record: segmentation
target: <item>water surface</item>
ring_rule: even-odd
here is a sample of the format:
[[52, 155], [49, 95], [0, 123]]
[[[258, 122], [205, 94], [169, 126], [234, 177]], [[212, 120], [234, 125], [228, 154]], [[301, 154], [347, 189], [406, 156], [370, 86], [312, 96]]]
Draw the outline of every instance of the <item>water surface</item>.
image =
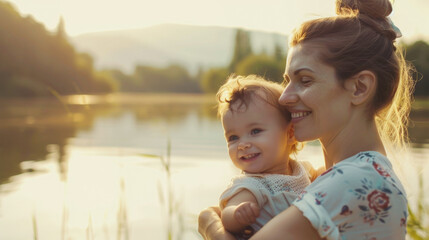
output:
[[[205, 207], [217, 204], [218, 197], [234, 174], [238, 173], [228, 159], [222, 128], [216, 117], [214, 95], [139, 95], [121, 94], [105, 96], [74, 96], [62, 99], [0, 100], [0, 239], [48, 239], [169, 239], [200, 239], [196, 231], [198, 212]], [[418, 173], [429, 173], [427, 160], [429, 156], [429, 113], [423, 108], [412, 113], [413, 127], [409, 129], [413, 144], [403, 169], [411, 202], [416, 199]], [[323, 165], [320, 147], [317, 142], [308, 143], [298, 156], [299, 160], [311, 161], [315, 167]]]

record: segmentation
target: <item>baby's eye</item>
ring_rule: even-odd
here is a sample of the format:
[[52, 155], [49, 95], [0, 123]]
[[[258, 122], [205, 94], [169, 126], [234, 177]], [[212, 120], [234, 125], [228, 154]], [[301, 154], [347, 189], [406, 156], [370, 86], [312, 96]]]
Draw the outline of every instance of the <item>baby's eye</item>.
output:
[[262, 129], [255, 128], [257, 129], [252, 129], [251, 132], [252, 135], [257, 134], [263, 131], [262, 130]]
[[238, 139], [238, 136], [234, 135], [232, 135], [228, 137], [228, 142], [234, 141]]

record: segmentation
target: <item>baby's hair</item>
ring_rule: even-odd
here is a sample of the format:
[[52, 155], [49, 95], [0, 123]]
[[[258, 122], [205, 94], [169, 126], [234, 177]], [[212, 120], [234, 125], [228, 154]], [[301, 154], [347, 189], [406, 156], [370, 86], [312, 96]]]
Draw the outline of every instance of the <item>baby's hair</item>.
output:
[[[247, 108], [248, 105], [255, 97], [266, 102], [278, 110], [288, 124], [291, 120], [291, 113], [284, 107], [278, 101], [284, 89], [284, 85], [267, 80], [262, 77], [255, 75], [242, 76], [232, 75], [227, 79], [225, 84], [221, 86], [216, 95], [218, 104], [218, 116], [221, 117], [228, 111], [234, 111], [232, 105], [236, 103], [241, 104], [235, 109], [240, 109], [243, 107]], [[291, 147], [291, 153], [296, 153], [302, 148], [302, 144], [296, 142]]]

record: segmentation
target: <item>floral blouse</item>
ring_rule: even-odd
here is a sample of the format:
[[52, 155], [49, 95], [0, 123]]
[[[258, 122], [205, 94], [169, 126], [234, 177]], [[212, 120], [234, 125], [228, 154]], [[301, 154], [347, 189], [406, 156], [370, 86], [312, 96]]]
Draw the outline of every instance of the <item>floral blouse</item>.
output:
[[405, 239], [406, 231], [406, 222], [408, 214], [406, 194], [402, 185], [393, 171], [391, 163], [385, 156], [377, 152], [371, 151], [360, 153], [344, 160], [335, 165], [322, 174], [292, 203], [300, 209], [322, 238], [330, 239], [366, 239], [370, 240], [391, 239]]

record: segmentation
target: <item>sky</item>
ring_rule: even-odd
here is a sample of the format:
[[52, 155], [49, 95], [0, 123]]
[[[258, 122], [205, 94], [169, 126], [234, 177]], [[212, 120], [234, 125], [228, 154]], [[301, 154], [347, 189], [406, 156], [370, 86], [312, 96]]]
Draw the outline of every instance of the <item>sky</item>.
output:
[[[76, 36], [84, 33], [126, 29], [137, 29], [164, 23], [172, 23], [194, 25], [237, 27], [246, 29], [259, 30], [287, 34], [303, 21], [318, 17], [331, 16], [335, 14], [334, 9], [335, 0], [204, 0], [76, 0], [10, 0], [22, 15], [31, 15], [38, 21], [44, 24], [48, 30], [54, 30], [62, 16], [64, 20], [67, 33], [71, 36]], [[396, 25], [400, 28], [406, 41], [413, 41], [417, 39], [429, 40], [429, 0], [395, 0], [393, 13], [391, 17]]]

